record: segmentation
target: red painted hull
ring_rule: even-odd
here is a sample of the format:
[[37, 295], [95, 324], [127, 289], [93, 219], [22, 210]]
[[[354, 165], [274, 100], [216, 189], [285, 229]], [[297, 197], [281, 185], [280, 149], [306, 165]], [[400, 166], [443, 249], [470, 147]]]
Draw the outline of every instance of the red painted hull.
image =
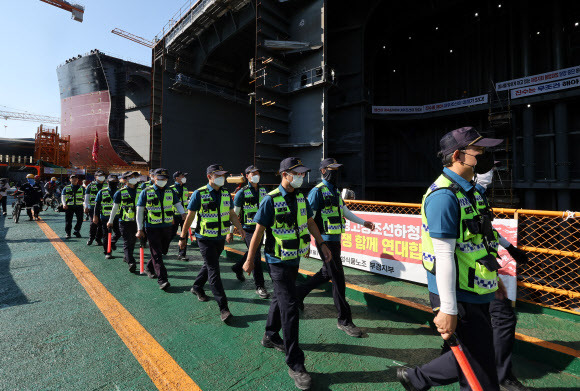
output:
[[98, 134], [99, 147], [98, 158], [96, 166], [127, 166], [126, 162], [119, 157], [112, 146], [109, 136], [109, 124], [111, 104], [110, 95], [108, 89], [69, 97], [61, 100], [61, 134], [70, 136], [70, 159], [72, 164], [76, 166], [95, 166], [92, 156], [95, 134]]

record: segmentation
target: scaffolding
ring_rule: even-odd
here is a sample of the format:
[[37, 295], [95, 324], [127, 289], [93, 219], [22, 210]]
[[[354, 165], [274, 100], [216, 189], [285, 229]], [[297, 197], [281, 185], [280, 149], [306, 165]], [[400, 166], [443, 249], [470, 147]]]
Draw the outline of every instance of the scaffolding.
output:
[[70, 136], [65, 136], [61, 137], [58, 132], [58, 127], [47, 127], [43, 125], [40, 125], [35, 136], [35, 142], [34, 159], [37, 161], [41, 160], [62, 167], [70, 167], [70, 162], [69, 158], [70, 150]]

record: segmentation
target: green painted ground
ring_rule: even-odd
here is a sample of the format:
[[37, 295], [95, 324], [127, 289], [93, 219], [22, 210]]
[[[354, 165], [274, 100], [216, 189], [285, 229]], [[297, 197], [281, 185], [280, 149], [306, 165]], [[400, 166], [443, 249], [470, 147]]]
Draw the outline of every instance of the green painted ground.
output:
[[[80, 285], [36, 224], [25, 220], [16, 225], [10, 220], [0, 217], [0, 327], [3, 331], [0, 340], [0, 390], [72, 389], [77, 390], [145, 390], [156, 388]], [[235, 319], [230, 327], [219, 322], [217, 303], [201, 303], [188, 291], [202, 263], [198, 251], [192, 247], [189, 251], [192, 258], [188, 263], [176, 260], [177, 243], [173, 244], [167, 264], [172, 285], [168, 294], [159, 290], [155, 281], [143, 276], [129, 274], [119, 249], [114, 260], [105, 260], [100, 247], [87, 247], [84, 239], [70, 239], [67, 244], [107, 288], [157, 340], [203, 390], [290, 390], [294, 388], [281, 353], [262, 347], [259, 343], [263, 333], [269, 300], [261, 300], [254, 294], [252, 282], [239, 283], [229, 268], [232, 261], [223, 256], [222, 275]], [[335, 310], [330, 295], [323, 291], [315, 291], [307, 299], [300, 330], [302, 347], [305, 351], [307, 369], [312, 373], [316, 390], [401, 390], [395, 379], [396, 366], [422, 364], [438, 354], [441, 340], [426, 327], [398, 314], [376, 311], [351, 300], [356, 323], [365, 330], [365, 338], [353, 339], [336, 328]], [[554, 373], [553, 368], [516, 356], [516, 372], [527, 385], [546, 390], [578, 390], [580, 379], [567, 373]], [[64, 235], [64, 215], [48, 212], [43, 217], [58, 234]], [[88, 223], [82, 229], [83, 236], [88, 233]], [[313, 265], [315, 261], [306, 261], [302, 266]], [[384, 285], [376, 281], [374, 289]]]

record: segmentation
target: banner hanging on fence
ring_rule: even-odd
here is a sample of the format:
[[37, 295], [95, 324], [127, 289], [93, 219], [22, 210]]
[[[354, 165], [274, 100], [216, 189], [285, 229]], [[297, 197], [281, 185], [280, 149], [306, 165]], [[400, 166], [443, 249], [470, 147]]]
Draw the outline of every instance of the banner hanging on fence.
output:
[[[341, 240], [342, 249], [341, 260], [344, 266], [409, 281], [426, 284], [427, 280], [426, 272], [422, 265], [421, 228], [421, 215], [410, 215], [367, 212], [356, 212], [356, 215], [375, 223], [376, 230], [371, 230], [347, 220], [345, 230]], [[516, 294], [516, 273], [515, 262], [504, 249], [500, 248], [501, 266], [500, 275], [508, 290], [508, 295], [511, 300], [515, 300]], [[493, 224], [500, 234], [512, 243], [516, 243], [517, 227], [515, 220], [501, 219], [495, 219]], [[317, 249], [312, 240], [310, 256], [320, 259]]]

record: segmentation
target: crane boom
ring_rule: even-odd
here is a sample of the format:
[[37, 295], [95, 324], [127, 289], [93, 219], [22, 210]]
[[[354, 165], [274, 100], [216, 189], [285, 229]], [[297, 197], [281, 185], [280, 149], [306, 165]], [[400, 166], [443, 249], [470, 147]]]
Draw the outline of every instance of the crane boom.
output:
[[114, 28], [111, 32], [112, 33], [142, 45], [147, 47], [149, 48], [153, 48], [154, 44], [153, 42], [144, 38], [125, 31], [118, 28]]
[[8, 120], [17, 120], [35, 122], [45, 123], [60, 124], [60, 119], [56, 117], [53, 117], [45, 115], [41, 115], [23, 112], [18, 112], [0, 111], [0, 118]]
[[71, 12], [72, 16], [72, 19], [79, 22], [83, 22], [84, 10], [84, 6], [77, 4], [70, 3], [69, 1], [63, 0], [39, 0], [41, 1], [67, 11]]

